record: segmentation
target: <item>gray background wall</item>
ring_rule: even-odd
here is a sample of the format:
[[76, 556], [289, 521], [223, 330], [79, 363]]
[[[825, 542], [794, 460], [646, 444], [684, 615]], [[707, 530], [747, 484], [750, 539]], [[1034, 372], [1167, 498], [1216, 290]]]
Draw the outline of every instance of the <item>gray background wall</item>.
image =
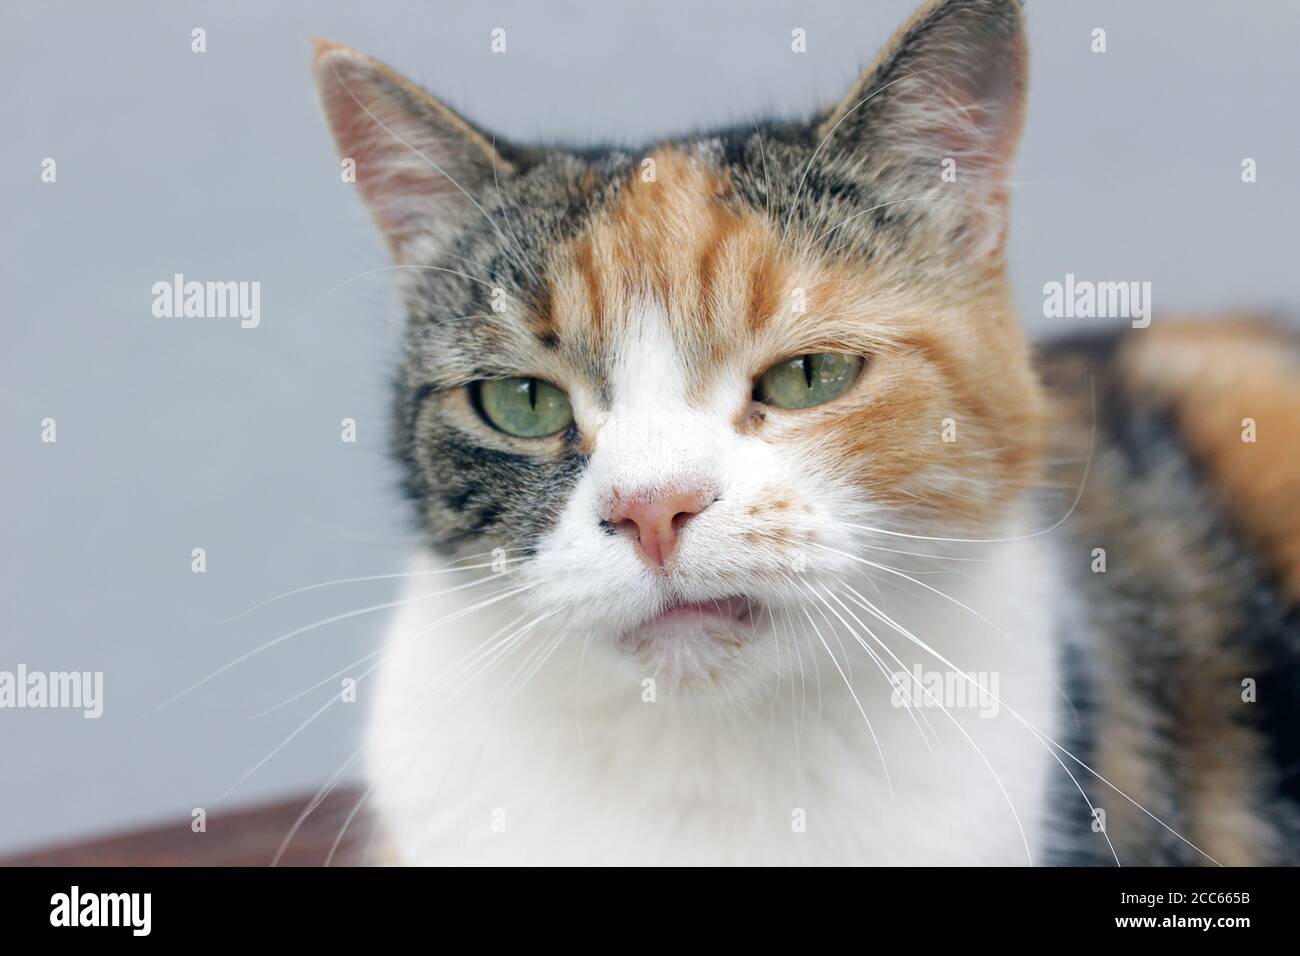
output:
[[[392, 598], [391, 581], [318, 589], [229, 621], [256, 601], [316, 581], [401, 571], [411, 534], [384, 455], [385, 381], [401, 327], [388, 273], [349, 278], [386, 265], [383, 249], [340, 169], [315, 105], [308, 69], [311, 33], [374, 52], [485, 124], [512, 138], [637, 139], [774, 112], [794, 116], [840, 96], [913, 2], [764, 2], [273, 3], [159, 3], [6, 3], [0, 11], [0, 251], [6, 300], [0, 335], [0, 669], [104, 670], [106, 715], [96, 722], [67, 711], [0, 711], [0, 851], [132, 825], [209, 806], [328, 700], [336, 681], [266, 716], [256, 716], [374, 648], [383, 615], [363, 615], [286, 642], [159, 711], [157, 704], [244, 652], [299, 625]], [[1300, 205], [1296, 106], [1300, 5], [1286, 2], [1058, 2], [1029, 4], [1033, 80], [1028, 129], [1018, 169], [1010, 256], [1027, 320], [1037, 334], [1057, 328], [1041, 316], [1041, 284], [1072, 271], [1083, 278], [1151, 280], [1157, 315], [1242, 304], [1293, 309], [1300, 301], [1295, 224]], [[224, 808], [314, 787], [356, 747], [361, 708], [336, 705], [225, 797]], [[150, 285], [177, 272], [193, 278], [261, 281], [262, 327], [242, 331], [235, 322], [154, 319]], [[340, 443], [339, 420], [357, 418], [361, 442]], [[491, 28], [507, 28], [509, 53], [489, 53]], [[190, 573], [191, 548], [207, 548], [208, 573]], [[58, 444], [39, 442], [42, 418], [57, 419]], [[790, 53], [789, 31], [807, 30], [808, 54]], [[1240, 183], [1240, 160], [1258, 160], [1258, 183]], [[190, 53], [190, 30], [207, 29], [208, 53]], [[1089, 32], [1106, 28], [1109, 52], [1090, 53]], [[42, 158], [57, 159], [57, 184], [39, 182]]]

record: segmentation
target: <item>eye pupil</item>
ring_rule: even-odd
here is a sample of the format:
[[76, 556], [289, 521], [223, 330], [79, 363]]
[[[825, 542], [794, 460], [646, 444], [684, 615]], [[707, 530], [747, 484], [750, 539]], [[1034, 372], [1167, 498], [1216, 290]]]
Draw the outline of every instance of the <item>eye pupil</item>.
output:
[[788, 359], [770, 368], [760, 377], [755, 387], [755, 400], [780, 408], [793, 410], [811, 407], [829, 402], [845, 393], [857, 379], [865, 363], [863, 356], [842, 353], [810, 353]]
[[559, 433], [573, 425], [573, 413], [567, 395], [549, 382], [531, 376], [480, 381], [472, 386], [471, 395], [482, 418], [497, 430], [521, 438], [540, 438]]

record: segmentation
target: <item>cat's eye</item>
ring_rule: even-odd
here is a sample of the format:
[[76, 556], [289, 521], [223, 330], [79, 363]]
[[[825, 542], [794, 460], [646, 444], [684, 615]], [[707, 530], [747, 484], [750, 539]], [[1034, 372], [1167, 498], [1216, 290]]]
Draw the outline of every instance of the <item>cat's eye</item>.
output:
[[864, 364], [862, 356], [839, 353], [819, 353], [798, 356], [777, 364], [762, 375], [755, 388], [755, 399], [785, 409], [802, 409], [822, 404], [840, 396], [855, 382]]
[[480, 409], [487, 422], [504, 433], [523, 438], [540, 438], [558, 433], [573, 423], [572, 407], [565, 393], [549, 383], [536, 378], [517, 377], [482, 381], [475, 386]]

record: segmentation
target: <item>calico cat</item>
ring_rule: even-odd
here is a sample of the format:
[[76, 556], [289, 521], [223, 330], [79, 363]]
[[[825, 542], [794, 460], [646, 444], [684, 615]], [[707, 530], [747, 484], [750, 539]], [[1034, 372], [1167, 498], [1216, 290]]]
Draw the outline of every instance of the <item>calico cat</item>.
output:
[[1035, 356], [1016, 324], [1004, 261], [1008, 174], [1024, 116], [1027, 44], [1015, 0], [932, 0], [909, 21], [841, 102], [806, 122], [737, 127], [634, 150], [528, 148], [489, 135], [369, 56], [321, 42], [314, 65], [327, 122], [392, 253], [409, 320], [394, 403], [395, 449], [426, 540], [383, 654], [368, 741], [370, 790], [393, 863], [931, 864], [1257, 864], [1295, 861], [1300, 843], [1300, 657], [1300, 346], [1267, 323], [1154, 324], [1046, 346]]

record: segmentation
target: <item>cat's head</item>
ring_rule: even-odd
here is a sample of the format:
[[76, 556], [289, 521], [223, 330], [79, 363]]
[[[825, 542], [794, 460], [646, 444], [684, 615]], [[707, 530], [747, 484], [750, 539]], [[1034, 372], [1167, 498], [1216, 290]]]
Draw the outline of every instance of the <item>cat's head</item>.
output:
[[897, 548], [882, 532], [958, 533], [994, 526], [1035, 474], [1042, 404], [1013, 311], [1003, 263], [1008, 170], [1022, 124], [1026, 57], [1020, 7], [1014, 0], [950, 0], [928, 4], [905, 26], [842, 102], [806, 122], [751, 126], [630, 150], [574, 150], [515, 146], [489, 135], [375, 60], [350, 49], [322, 43], [314, 63], [324, 108], [339, 147], [396, 260], [410, 322], [397, 395], [396, 434], [410, 489], [434, 546], [456, 557], [506, 550], [534, 606], [675, 679], [738, 671], [778, 618], [810, 602], [828, 582], [861, 578], [871, 541]]

